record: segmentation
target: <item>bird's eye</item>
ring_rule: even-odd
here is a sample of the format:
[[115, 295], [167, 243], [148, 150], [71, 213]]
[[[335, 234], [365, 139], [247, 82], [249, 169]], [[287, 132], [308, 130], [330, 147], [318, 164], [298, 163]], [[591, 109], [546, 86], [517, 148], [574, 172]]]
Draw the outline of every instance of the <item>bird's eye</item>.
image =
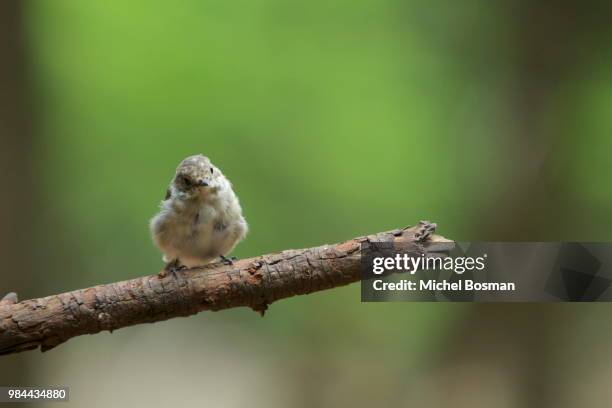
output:
[[211, 174], [215, 171], [213, 169], [211, 166], [210, 170]]
[[190, 179], [187, 177], [183, 177], [182, 179], [185, 185], [189, 186], [191, 183]]

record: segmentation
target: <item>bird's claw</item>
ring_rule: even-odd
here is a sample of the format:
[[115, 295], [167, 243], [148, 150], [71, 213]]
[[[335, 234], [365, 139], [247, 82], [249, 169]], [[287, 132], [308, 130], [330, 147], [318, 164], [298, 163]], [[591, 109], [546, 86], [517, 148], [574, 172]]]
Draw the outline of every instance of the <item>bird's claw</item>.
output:
[[233, 256], [229, 258], [225, 257], [224, 255], [220, 255], [220, 257], [223, 263], [227, 265], [233, 265], [233, 261], [237, 260], [237, 257]]
[[159, 272], [158, 276], [161, 278], [168, 276], [168, 274], [176, 275], [176, 273], [185, 269], [186, 269], [186, 266], [181, 264], [180, 263], [178, 259], [168, 263], [163, 270]]

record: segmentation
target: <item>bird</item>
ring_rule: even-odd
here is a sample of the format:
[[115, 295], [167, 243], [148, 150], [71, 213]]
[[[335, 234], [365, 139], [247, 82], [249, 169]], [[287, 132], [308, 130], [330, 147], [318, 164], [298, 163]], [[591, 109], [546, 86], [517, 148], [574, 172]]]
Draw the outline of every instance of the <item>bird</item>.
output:
[[200, 153], [186, 158], [180, 162], [167, 190], [164, 200], [161, 201], [159, 211], [150, 221], [150, 231], [153, 242], [163, 254], [163, 261], [167, 264], [159, 276], [165, 276], [170, 272], [175, 273], [180, 270], [208, 264], [220, 260], [231, 265], [233, 260], [226, 257], [247, 234], [249, 227], [242, 213], [242, 208], [229, 180], [223, 174], [219, 168], [212, 164], [209, 158]]

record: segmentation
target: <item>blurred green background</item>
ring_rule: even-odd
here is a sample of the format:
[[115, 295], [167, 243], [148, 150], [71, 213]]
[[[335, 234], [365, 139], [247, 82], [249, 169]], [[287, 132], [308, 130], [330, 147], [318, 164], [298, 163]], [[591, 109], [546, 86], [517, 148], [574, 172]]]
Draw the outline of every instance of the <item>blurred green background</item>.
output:
[[[187, 155], [205, 153], [232, 180], [252, 231], [233, 254], [242, 257], [333, 242], [429, 220], [437, 222], [441, 235], [458, 240], [566, 240], [609, 241], [612, 234], [612, 182], [612, 67], [610, 11], [606, 4], [523, 0], [453, 2], [408, 0], [290, 1], [280, 0], [148, 2], [9, 1], [1, 5], [0, 82], [3, 199], [0, 205], [2, 257], [0, 292], [16, 291], [25, 299], [154, 273], [162, 267], [161, 257], [150, 241], [147, 224], [155, 212], [178, 162]], [[72, 389], [70, 406], [221, 406], [226, 407], [419, 405], [472, 407], [569, 406], [610, 403], [612, 394], [603, 379], [612, 369], [608, 305], [554, 305], [360, 304], [358, 285], [276, 302], [263, 320], [250, 310], [229, 310], [74, 339], [48, 353], [33, 352], [0, 358], [0, 383], [16, 385], [69, 385]]]

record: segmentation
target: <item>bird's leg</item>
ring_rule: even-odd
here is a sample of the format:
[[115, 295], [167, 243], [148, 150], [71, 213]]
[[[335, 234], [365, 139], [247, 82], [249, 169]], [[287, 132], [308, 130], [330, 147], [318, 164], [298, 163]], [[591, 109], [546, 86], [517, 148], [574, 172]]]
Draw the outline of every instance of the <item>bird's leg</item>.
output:
[[227, 265], [233, 265], [233, 261], [238, 259], [234, 256], [229, 258], [228, 258], [223, 255], [220, 255], [220, 257], [223, 263]]
[[176, 275], [176, 272], [180, 271], [187, 268], [185, 266], [181, 264], [178, 258], [177, 258], [167, 264], [163, 270], [159, 273], [159, 277], [164, 277], [168, 275], [168, 273], [171, 273], [172, 275]]

